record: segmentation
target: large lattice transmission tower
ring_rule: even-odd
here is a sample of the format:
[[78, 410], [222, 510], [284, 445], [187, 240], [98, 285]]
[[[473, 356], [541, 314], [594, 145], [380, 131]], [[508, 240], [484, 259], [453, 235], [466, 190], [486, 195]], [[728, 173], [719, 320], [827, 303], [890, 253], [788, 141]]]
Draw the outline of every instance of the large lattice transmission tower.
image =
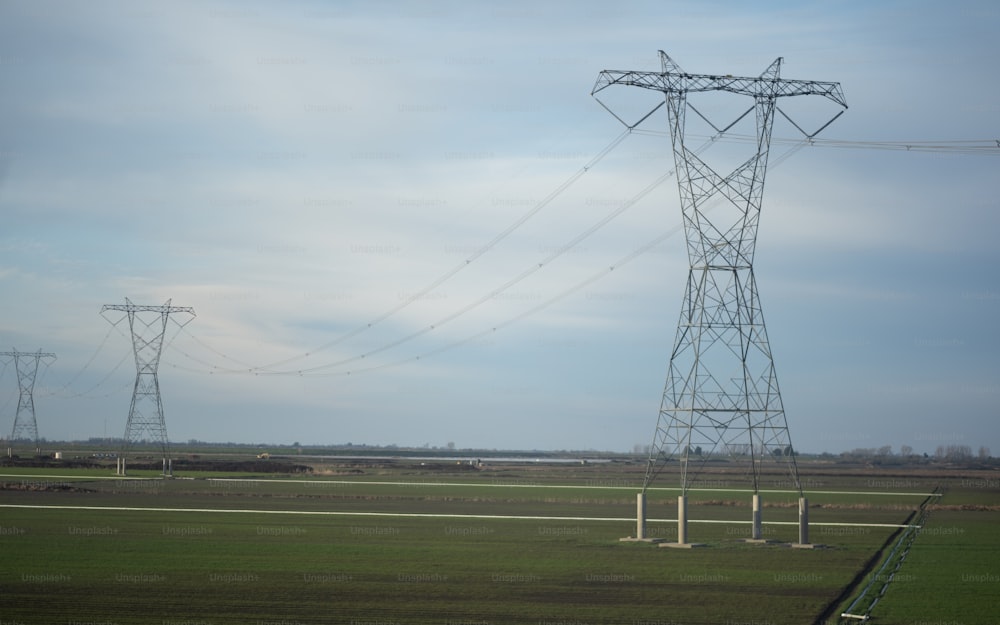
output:
[[[126, 305], [104, 305], [100, 313], [115, 326], [127, 318], [132, 339], [136, 368], [136, 378], [118, 465], [118, 472], [124, 475], [126, 471], [125, 462], [129, 450], [134, 444], [148, 441], [158, 445], [162, 454], [164, 474], [170, 473], [169, 445], [158, 378], [158, 367], [163, 348], [167, 325], [171, 315], [184, 314], [191, 315], [182, 322], [174, 321], [181, 326], [186, 325], [195, 315], [193, 308], [171, 306], [171, 300], [167, 300], [164, 305], [136, 305], [126, 298]], [[113, 320], [107, 313], [123, 313]]]
[[[628, 85], [664, 93], [689, 259], [689, 272], [658, 419], [639, 502], [638, 537], [642, 539], [645, 491], [666, 462], [677, 460], [680, 470], [678, 544], [686, 544], [686, 494], [705, 459], [721, 452], [749, 459], [754, 498], [753, 538], [760, 539], [760, 506], [761, 464], [767, 457], [786, 460], [796, 489], [802, 494], [754, 274], [753, 263], [773, 121], [777, 111], [811, 139], [847, 109], [839, 83], [780, 79], [781, 57], [756, 78], [686, 73], [661, 50], [661, 72], [602, 71], [593, 90], [593, 96], [614, 85]], [[756, 141], [752, 153], [726, 176], [717, 172], [686, 144], [685, 119], [692, 112], [721, 135], [752, 113], [756, 122]], [[820, 95], [838, 104], [838, 112], [810, 135], [777, 106], [780, 97]], [[690, 96], [704, 92], [722, 92], [752, 98], [753, 104], [729, 124], [717, 124], [691, 103]], [[601, 102], [620, 122], [621, 117]], [[652, 110], [633, 126], [651, 116]]]
[[50, 364], [57, 356], [52, 353], [44, 353], [40, 350], [36, 352], [22, 352], [15, 349], [8, 352], [0, 352], [0, 357], [12, 359], [14, 363], [18, 380], [19, 398], [10, 440], [12, 443], [16, 441], [32, 441], [37, 452], [39, 447], [37, 423], [33, 393], [38, 370], [40, 363]]

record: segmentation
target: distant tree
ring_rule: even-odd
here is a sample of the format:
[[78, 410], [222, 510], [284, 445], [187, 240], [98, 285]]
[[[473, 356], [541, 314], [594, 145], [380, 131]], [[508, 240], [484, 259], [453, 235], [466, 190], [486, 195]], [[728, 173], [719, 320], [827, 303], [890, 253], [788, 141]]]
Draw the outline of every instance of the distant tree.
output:
[[873, 448], [856, 448], [846, 454], [849, 456], [860, 457], [866, 458], [875, 455], [876, 450]]
[[902, 445], [900, 448], [900, 455], [906, 457], [910, 457], [913, 453], [913, 448], [908, 445]]
[[892, 449], [891, 445], [884, 445], [877, 450], [876, 455], [883, 457], [890, 456], [892, 455]]
[[978, 456], [980, 460], [988, 460], [991, 456], [989, 448], [985, 446], [981, 446], [978, 451]]
[[745, 456], [749, 454], [751, 447], [749, 443], [726, 443], [725, 449], [728, 454], [736, 456]]
[[940, 445], [936, 448], [935, 455], [938, 459], [950, 461], [966, 461], [972, 459], [972, 451], [970, 446], [966, 445]]
[[450, 450], [454, 450], [456, 446], [456, 445], [454, 442], [450, 441], [447, 444], [447, 449]]

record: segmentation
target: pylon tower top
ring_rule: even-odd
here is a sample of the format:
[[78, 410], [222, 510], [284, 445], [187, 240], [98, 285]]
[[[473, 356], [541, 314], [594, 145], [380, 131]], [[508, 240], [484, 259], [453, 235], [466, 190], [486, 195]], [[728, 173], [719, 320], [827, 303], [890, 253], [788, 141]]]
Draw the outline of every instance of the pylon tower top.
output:
[[[663, 102], [637, 121], [631, 124], [623, 120], [595, 95], [613, 85], [635, 86], [668, 94], [683, 94], [716, 91], [720, 91], [770, 100], [782, 97], [810, 95], [818, 95], [828, 98], [843, 108], [839, 112], [812, 133], [807, 133], [793, 121], [789, 119], [805, 136], [812, 137], [822, 131], [848, 108], [840, 84], [835, 82], [779, 78], [783, 57], [778, 57], [761, 75], [754, 77], [736, 77], [732, 75], [706, 74], [694, 74], [683, 71], [664, 51], [660, 50], [661, 72], [619, 70], [605, 70], [600, 73], [591, 94], [607, 110], [627, 127], [634, 128], [663, 104]], [[723, 132], [731, 128], [731, 124], [718, 130]]]

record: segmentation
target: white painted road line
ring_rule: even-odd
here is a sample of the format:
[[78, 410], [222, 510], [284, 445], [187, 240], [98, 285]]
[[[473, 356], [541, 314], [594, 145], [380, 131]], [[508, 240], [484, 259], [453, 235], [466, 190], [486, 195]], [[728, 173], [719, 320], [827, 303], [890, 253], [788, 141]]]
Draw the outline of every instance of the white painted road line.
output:
[[[639, 491], [639, 486], [569, 485], [559, 485], [508, 483], [463, 483], [441, 482], [403, 482], [350, 480], [239, 478], [170, 478], [174, 480], [179, 479], [210, 482], [263, 483], [287, 483], [353, 485], [357, 486], [372, 485], [392, 486], [463, 487], [522, 488], [579, 489], [586, 490], [618, 490]], [[66, 479], [82, 481], [91, 480], [126, 480], [163, 481], [160, 477], [105, 476], [0, 474], [0, 477]], [[904, 492], [849, 491], [803, 491], [807, 495], [859, 495], [929, 497], [941, 497], [942, 493]], [[689, 488], [687, 492], [720, 493], [741, 493], [752, 494], [753, 490], [717, 488]], [[681, 492], [679, 487], [649, 487], [647, 491]], [[789, 494], [799, 494], [796, 490], [762, 490], [758, 493]]]
[[[147, 512], [171, 512], [237, 514], [288, 515], [384, 517], [393, 518], [437, 518], [460, 519], [574, 521], [609, 522], [635, 522], [635, 518], [607, 517], [524, 516], [510, 515], [417, 513], [368, 512], [354, 511], [310, 511], [288, 510], [232, 509], [184, 508], [109, 506], [30, 505], [21, 504], [0, 504], [0, 508], [46, 510], [124, 511]], [[867, 527], [900, 528], [919, 526], [893, 524], [837, 523], [810, 523], [811, 526]], [[689, 523], [749, 524], [753, 521], [727, 520], [688, 519]], [[647, 519], [647, 523], [676, 523], [676, 519]], [[763, 525], [799, 525], [796, 521], [782, 522], [770, 522], [764, 521]]]
[[[249, 479], [235, 478], [204, 478], [208, 481], [226, 482], [295, 483], [353, 485], [429, 486], [466, 487], [537, 488], [604, 490], [621, 490], [638, 491], [640, 487], [634, 486], [569, 485], [482, 483], [417, 482], [362, 481], [340, 480], [296, 480], [253, 478]], [[942, 496], [938, 493], [888, 492], [854, 491], [805, 491], [806, 494], [870, 495], [891, 496], [912, 496], [917, 497]], [[719, 492], [752, 494], [754, 491], [743, 489], [689, 488], [687, 492], [703, 492], [708, 493]], [[681, 492], [679, 487], [649, 487], [646, 491], [660, 491]], [[763, 490], [759, 493], [790, 494], [799, 494], [796, 490]]]

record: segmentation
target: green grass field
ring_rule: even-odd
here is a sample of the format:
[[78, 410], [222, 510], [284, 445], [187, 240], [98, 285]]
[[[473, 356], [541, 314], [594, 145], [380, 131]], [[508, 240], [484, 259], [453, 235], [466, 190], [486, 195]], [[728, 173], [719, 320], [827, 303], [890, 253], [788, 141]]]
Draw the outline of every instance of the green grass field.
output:
[[967, 480], [948, 491], [937, 506], [932, 507], [926, 523], [915, 539], [910, 552], [872, 614], [879, 622], [899, 625], [933, 621], [967, 624], [991, 624], [1000, 623], [1000, 517], [1000, 484], [995, 480]]
[[[901, 524], [921, 501], [933, 478], [891, 481], [825, 472], [812, 479], [811, 540], [831, 548], [811, 550], [740, 543], [749, 531], [749, 495], [735, 476], [706, 480], [706, 489], [691, 492], [689, 539], [709, 544], [706, 549], [678, 550], [617, 541], [634, 531], [635, 475], [626, 467], [520, 466], [477, 472], [404, 466], [326, 473], [321, 479], [206, 473], [182, 476], [200, 479], [130, 480], [94, 472], [2, 468], [0, 504], [24, 506], [72, 506], [77, 508], [0, 507], [0, 621], [24, 623], [454, 623], [774, 624], [812, 624], [843, 600], [843, 593], [896, 530], [888, 527], [822, 525], [826, 523]], [[956, 569], [958, 586], [978, 593], [989, 588], [990, 563], [1000, 552], [1000, 542], [988, 531], [996, 512], [968, 525], [970, 511], [937, 510], [930, 519], [983, 540], [980, 565]], [[650, 491], [650, 535], [676, 538], [676, 491]], [[889, 612], [899, 603], [914, 604], [904, 593], [918, 586], [892, 585], [878, 607], [893, 624], [953, 620], [941, 611], [934, 617]], [[796, 493], [764, 492], [765, 522], [796, 521]], [[906, 566], [920, 564], [919, 551], [951, 536], [940, 532], [920, 536]], [[795, 525], [766, 525], [765, 538], [787, 542], [797, 537]], [[953, 490], [957, 501], [988, 499], [989, 492]], [[487, 518], [494, 515], [560, 517], [548, 520]], [[983, 615], [961, 623], [995, 623]], [[933, 578], [917, 569], [911, 581]]]

